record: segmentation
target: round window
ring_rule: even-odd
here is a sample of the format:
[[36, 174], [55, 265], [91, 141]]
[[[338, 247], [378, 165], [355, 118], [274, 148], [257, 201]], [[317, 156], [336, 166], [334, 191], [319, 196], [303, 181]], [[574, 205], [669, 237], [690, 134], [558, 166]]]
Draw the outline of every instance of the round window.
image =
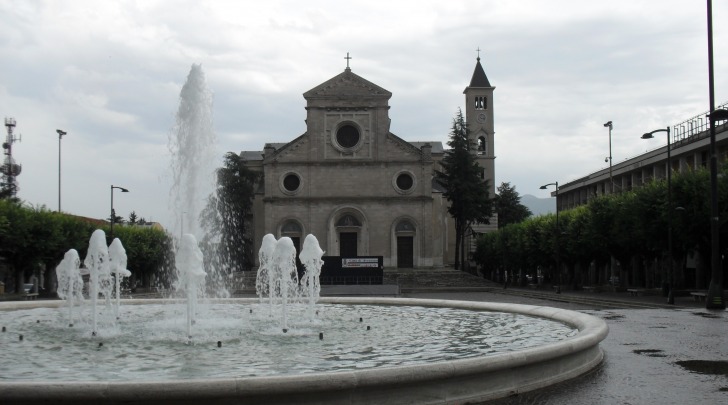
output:
[[396, 184], [399, 189], [403, 191], [407, 191], [409, 190], [413, 187], [414, 181], [411, 175], [407, 173], [402, 173], [397, 176], [396, 180]]
[[356, 146], [359, 142], [360, 138], [359, 130], [355, 126], [347, 124], [340, 127], [337, 131], [336, 136], [336, 140], [339, 145], [344, 148], [352, 148]]
[[301, 181], [299, 177], [295, 174], [287, 174], [283, 180], [283, 185], [284, 187], [287, 191], [292, 192], [296, 191], [300, 187]]

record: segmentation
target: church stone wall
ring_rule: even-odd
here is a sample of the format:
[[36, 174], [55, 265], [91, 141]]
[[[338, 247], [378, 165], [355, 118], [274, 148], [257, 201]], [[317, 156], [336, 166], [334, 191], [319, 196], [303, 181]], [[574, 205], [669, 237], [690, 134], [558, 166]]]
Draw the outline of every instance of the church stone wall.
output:
[[357, 250], [359, 255], [384, 256], [386, 268], [396, 266], [396, 258], [393, 251], [396, 247], [396, 234], [392, 231], [400, 220], [406, 219], [415, 225], [415, 251], [414, 263], [420, 266], [432, 266], [434, 262], [430, 254], [436, 250], [427, 236], [432, 233], [432, 201], [424, 199], [404, 201], [400, 200], [371, 198], [362, 200], [340, 199], [319, 199], [312, 201], [301, 199], [283, 199], [265, 204], [265, 217], [275, 219], [262, 234], [271, 233], [280, 238], [280, 228], [287, 221], [292, 220], [302, 225], [303, 236], [309, 233], [316, 235], [322, 248], [329, 255], [339, 255], [338, 229], [335, 225], [337, 220], [343, 215], [349, 213], [361, 214], [361, 227], [345, 230], [357, 232], [359, 241]]
[[[418, 162], [406, 163], [368, 162], [355, 163], [349, 162], [328, 162], [322, 163], [290, 162], [266, 166], [266, 197], [271, 198], [356, 198], [364, 197], [409, 198], [420, 196], [430, 197], [432, 165]], [[300, 188], [294, 192], [286, 191], [282, 183], [285, 176], [291, 174], [297, 175], [301, 183]], [[396, 185], [396, 179], [399, 174], [409, 174], [414, 182], [411, 190], [401, 190]]]
[[[447, 212], [448, 202], [441, 192], [432, 188], [432, 176], [443, 155], [442, 143], [408, 142], [390, 132], [389, 101], [392, 93], [355, 74], [348, 67], [345, 71], [304, 93], [307, 113], [305, 133], [285, 145], [265, 144], [262, 160], [255, 160], [256, 153], [246, 153], [256, 161], [249, 163], [264, 172], [263, 185], [254, 202], [254, 238], [256, 253], [265, 234], [296, 237], [302, 242], [307, 233], [315, 235], [327, 255], [339, 255], [342, 249], [350, 249], [354, 240], [350, 235], [339, 241], [341, 233], [356, 233], [356, 254], [383, 256], [385, 267], [410, 266], [421, 268], [453, 264], [455, 242], [453, 221]], [[466, 119], [476, 134], [482, 133], [487, 140], [477, 159], [485, 168], [484, 175], [491, 180], [494, 174], [492, 88], [487, 80], [478, 59], [474, 77], [466, 91]]]

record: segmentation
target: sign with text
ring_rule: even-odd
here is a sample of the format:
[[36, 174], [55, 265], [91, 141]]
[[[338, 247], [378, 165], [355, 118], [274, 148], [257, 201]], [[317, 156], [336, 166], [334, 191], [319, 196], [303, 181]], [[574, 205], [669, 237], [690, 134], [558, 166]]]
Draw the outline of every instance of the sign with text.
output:
[[379, 261], [377, 257], [368, 257], [366, 258], [342, 258], [342, 268], [379, 268]]
[[383, 284], [383, 256], [366, 256], [352, 257], [330, 256], [323, 256], [324, 265], [321, 270], [320, 279], [321, 285], [334, 284], [344, 285], [345, 284]]

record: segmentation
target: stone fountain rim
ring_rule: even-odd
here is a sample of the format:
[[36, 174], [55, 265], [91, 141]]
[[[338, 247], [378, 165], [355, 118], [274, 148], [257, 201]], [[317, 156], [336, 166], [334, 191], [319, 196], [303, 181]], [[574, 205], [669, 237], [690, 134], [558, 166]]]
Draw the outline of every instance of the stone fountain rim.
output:
[[[470, 301], [403, 298], [364, 297], [323, 297], [317, 302], [336, 304], [444, 307], [478, 311], [515, 313], [549, 319], [574, 327], [579, 331], [576, 335], [560, 341], [522, 350], [472, 358], [415, 365], [407, 365], [361, 370], [254, 377], [150, 381], [0, 381], [0, 398], [22, 401], [50, 398], [72, 402], [93, 401], [100, 399], [136, 403], [156, 403], [203, 400], [224, 402], [225, 398], [253, 398], [275, 403], [282, 398], [296, 394], [312, 395], [317, 398], [315, 403], [332, 396], [341, 401], [341, 395], [350, 398], [370, 398], [379, 391], [381, 395], [375, 402], [400, 400], [415, 395], [426, 387], [437, 391], [427, 395], [436, 399], [432, 403], [445, 403], [455, 400], [488, 400], [540, 388], [573, 378], [590, 370], [602, 362], [603, 354], [598, 344], [608, 335], [607, 323], [600, 318], [574, 311], [543, 306]], [[7, 310], [62, 306], [62, 301], [0, 302], [0, 310]], [[169, 303], [170, 299], [127, 299], [122, 302], [131, 305], [162, 303]], [[211, 300], [223, 303], [258, 303], [258, 298], [232, 298]], [[481, 378], [502, 379], [506, 375], [510, 377], [499, 383], [484, 383]], [[463, 381], [482, 381], [473, 388], [467, 390]]]

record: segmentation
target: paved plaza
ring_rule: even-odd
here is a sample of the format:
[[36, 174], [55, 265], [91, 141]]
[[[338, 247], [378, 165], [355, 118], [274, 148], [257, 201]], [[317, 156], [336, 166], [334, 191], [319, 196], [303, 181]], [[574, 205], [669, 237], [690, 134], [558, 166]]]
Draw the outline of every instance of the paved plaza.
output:
[[677, 297], [675, 307], [664, 306], [664, 298], [659, 296], [638, 297], [623, 293], [578, 293], [565, 291], [560, 297], [550, 291], [541, 293], [543, 298], [534, 298], [528, 289], [493, 289], [473, 292], [456, 291], [454, 285], [450, 291], [437, 291], [404, 293], [406, 297], [504, 302], [563, 308], [583, 312], [605, 319], [610, 329], [609, 336], [600, 344], [605, 353], [605, 360], [597, 369], [582, 377], [545, 389], [492, 402], [498, 404], [684, 404], [692, 403], [721, 404], [728, 403], [728, 313], [724, 311], [706, 311], [703, 303], [694, 301], [689, 297]]

